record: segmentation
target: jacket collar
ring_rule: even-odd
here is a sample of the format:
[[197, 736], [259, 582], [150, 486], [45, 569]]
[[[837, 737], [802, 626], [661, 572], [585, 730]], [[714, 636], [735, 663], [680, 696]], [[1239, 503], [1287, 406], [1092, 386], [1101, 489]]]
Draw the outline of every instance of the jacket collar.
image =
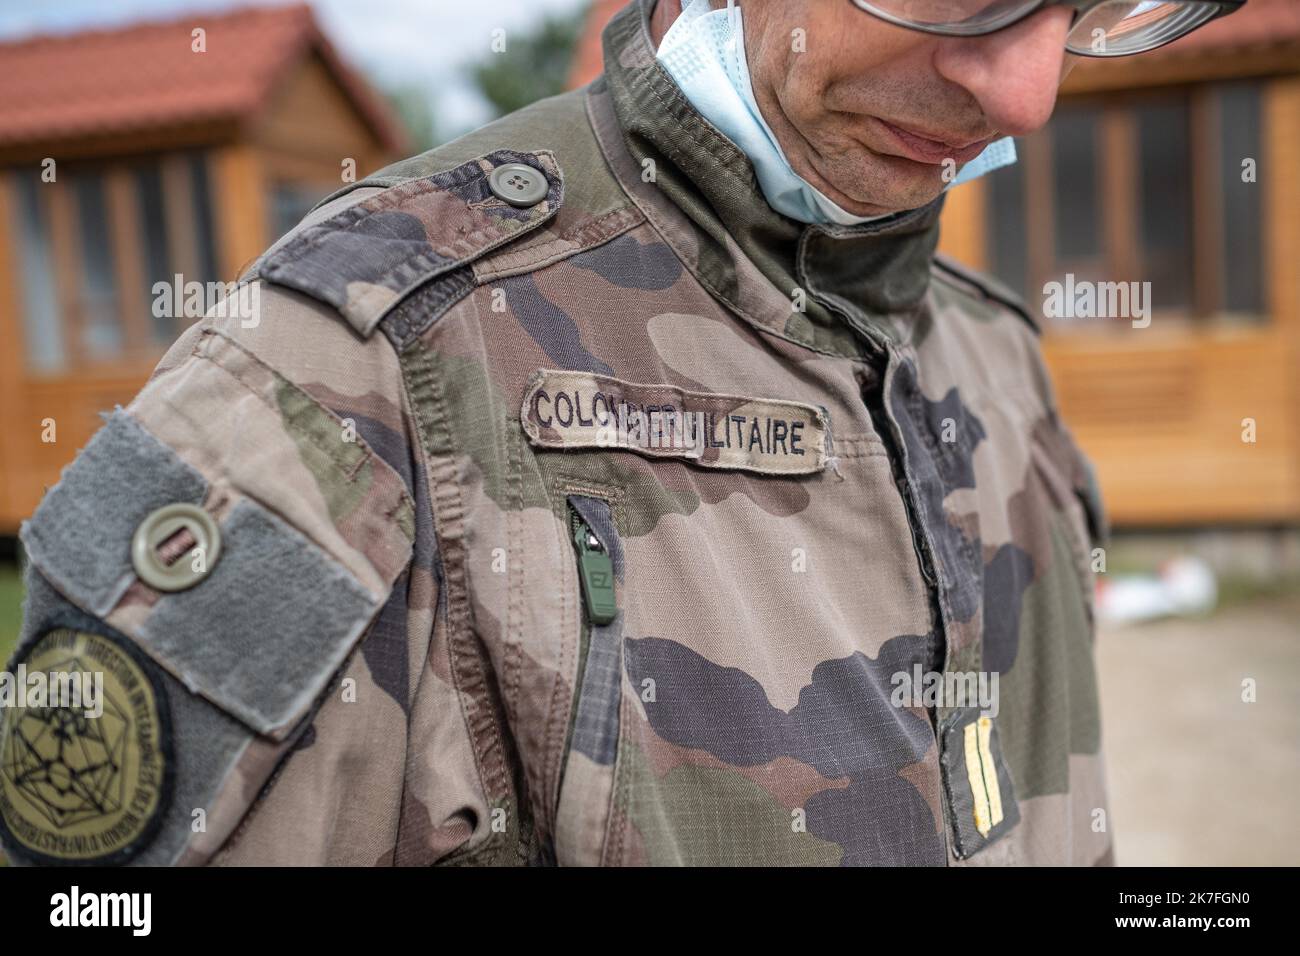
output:
[[[858, 335], [877, 343], [899, 337], [894, 323], [914, 311], [926, 294], [943, 196], [920, 208], [858, 226], [806, 225], [781, 215], [765, 201], [749, 159], [698, 112], [656, 59], [648, 22], [656, 0], [633, 0], [610, 21], [603, 34], [605, 77], [592, 86], [592, 112], [598, 135], [614, 122], [633, 163], [620, 174], [619, 163], [611, 164], [634, 200], [663, 232], [688, 219], [695, 236], [672, 243], [703, 284], [735, 309], [792, 340], [821, 351], [857, 355], [864, 351]], [[768, 290], [750, 287], [765, 280]], [[613, 114], [601, 122], [602, 109]], [[675, 209], [662, 209], [666, 199]]]

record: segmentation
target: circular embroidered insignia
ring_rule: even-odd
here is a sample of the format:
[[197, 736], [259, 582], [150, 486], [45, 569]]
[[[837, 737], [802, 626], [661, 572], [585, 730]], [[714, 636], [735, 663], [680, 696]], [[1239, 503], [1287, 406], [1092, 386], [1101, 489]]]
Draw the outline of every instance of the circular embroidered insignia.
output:
[[103, 864], [125, 862], [145, 847], [155, 833], [169, 801], [171, 783], [170, 720], [165, 693], [152, 665], [123, 641], [90, 631], [61, 628], [45, 632], [30, 648], [10, 676], [12, 687], [0, 717], [0, 823], [10, 850], [39, 862], [62, 864]]

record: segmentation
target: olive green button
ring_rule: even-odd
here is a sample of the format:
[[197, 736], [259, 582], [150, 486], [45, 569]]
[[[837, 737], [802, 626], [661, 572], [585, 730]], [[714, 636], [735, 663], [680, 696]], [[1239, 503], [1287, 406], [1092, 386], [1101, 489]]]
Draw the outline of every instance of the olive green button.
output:
[[549, 184], [545, 176], [537, 170], [527, 165], [516, 163], [509, 163], [498, 167], [489, 176], [489, 188], [496, 197], [515, 207], [525, 208], [533, 206], [547, 197]]
[[[132, 541], [132, 562], [138, 576], [149, 586], [162, 592], [174, 592], [192, 587], [209, 574], [219, 558], [221, 546], [221, 535], [215, 520], [200, 507], [189, 503], [176, 503], [161, 507], [147, 516], [137, 528]], [[187, 532], [189, 537], [176, 539], [181, 531]]]

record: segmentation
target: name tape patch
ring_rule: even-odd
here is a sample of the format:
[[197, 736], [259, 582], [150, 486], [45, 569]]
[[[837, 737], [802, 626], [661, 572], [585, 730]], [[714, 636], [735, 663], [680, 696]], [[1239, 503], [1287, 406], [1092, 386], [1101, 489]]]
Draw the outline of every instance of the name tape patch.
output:
[[826, 411], [805, 403], [683, 390], [668, 384], [637, 384], [586, 372], [539, 370], [532, 376], [520, 411], [523, 428], [533, 446], [556, 449], [628, 449], [649, 457], [685, 459], [703, 467], [744, 470], [768, 474], [808, 474], [823, 470], [828, 459], [829, 431]]

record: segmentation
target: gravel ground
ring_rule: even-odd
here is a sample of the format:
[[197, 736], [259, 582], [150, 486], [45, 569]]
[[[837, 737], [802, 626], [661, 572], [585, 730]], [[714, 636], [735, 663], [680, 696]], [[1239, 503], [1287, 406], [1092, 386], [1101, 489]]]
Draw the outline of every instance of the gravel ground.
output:
[[[1296, 594], [1229, 607], [1204, 620], [1167, 620], [1144, 625], [1104, 628], [1099, 638], [1097, 657], [1101, 684], [1103, 727], [1117, 864], [1169, 866], [1300, 865], [1300, 815], [1295, 810], [1300, 787], [1300, 594]], [[1256, 703], [1242, 702], [1242, 681], [1250, 677], [1256, 682]]]

